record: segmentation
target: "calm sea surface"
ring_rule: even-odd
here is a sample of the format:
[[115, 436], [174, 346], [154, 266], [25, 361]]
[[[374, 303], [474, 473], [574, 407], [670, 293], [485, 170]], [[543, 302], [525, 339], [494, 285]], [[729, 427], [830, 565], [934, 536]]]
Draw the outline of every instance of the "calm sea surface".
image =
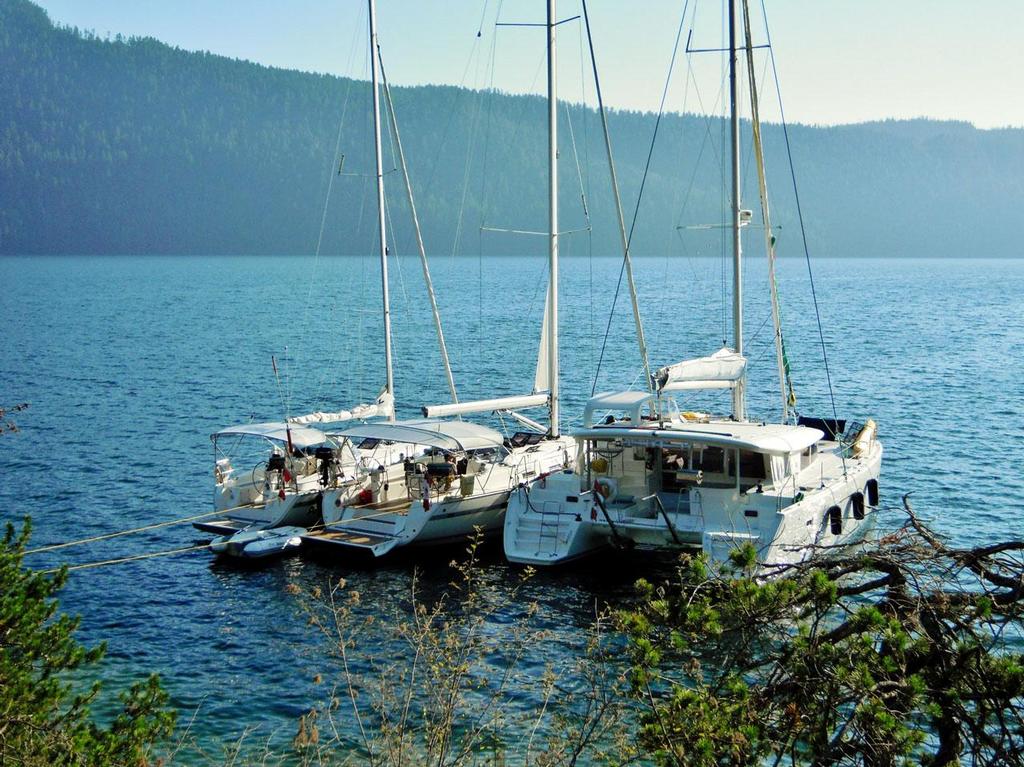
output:
[[[378, 275], [373, 258], [68, 258], [0, 258], [0, 404], [32, 403], [15, 417], [21, 432], [0, 437], [0, 505], [4, 522], [33, 517], [33, 546], [61, 542], [203, 513], [212, 503], [211, 433], [224, 426], [368, 402], [383, 386]], [[849, 260], [815, 261], [815, 282], [839, 417], [876, 418], [884, 444], [881, 527], [900, 524], [899, 495], [912, 491], [914, 507], [937, 529], [961, 545], [1024, 536], [1024, 503], [1018, 490], [1024, 458], [1024, 260]], [[199, 552], [74, 572], [61, 599], [65, 610], [82, 615], [81, 639], [110, 644], [103, 674], [117, 687], [159, 670], [185, 722], [197, 712], [191, 734], [217, 757], [221, 743], [253, 728], [251, 741], [289, 742], [300, 714], [322, 703], [331, 691], [314, 677], [334, 674], [323, 639], [307, 625], [293, 587], [307, 590], [342, 577], [385, 617], [406, 610], [414, 568], [409, 560], [371, 568], [295, 558], [257, 570], [237, 569]], [[547, 269], [541, 259], [438, 259], [431, 263], [462, 399], [527, 393], [532, 384]], [[631, 315], [624, 293], [607, 325], [621, 262], [578, 255], [563, 260], [561, 337], [564, 428], [571, 428], [592, 388], [607, 329], [597, 391], [642, 385]], [[715, 351], [731, 332], [718, 259], [640, 258], [636, 266], [652, 363], [656, 366]], [[544, 667], [566, 668], [582, 645], [597, 603], [626, 600], [643, 566], [615, 562], [536, 576], [525, 595], [539, 603], [538, 625], [551, 631], [550, 639], [534, 648], [512, 693], [523, 711], [540, 704], [539, 676]], [[416, 416], [418, 405], [448, 401], [418, 262], [403, 258], [392, 265], [396, 393], [400, 417]], [[780, 263], [783, 320], [802, 413], [831, 415], [805, 262], [793, 259]], [[770, 420], [778, 402], [764, 267], [752, 259], [745, 278], [751, 413]], [[30, 558], [34, 566], [81, 563], [189, 546], [201, 538], [187, 524]], [[420, 588], [428, 599], [449, 581], [448, 554], [421, 562]], [[361, 662], [403, 652], [384, 626], [363, 636]], [[494, 550], [487, 557], [486, 581], [499, 596], [516, 578]], [[497, 615], [490, 629], [500, 638], [516, 618], [514, 607]], [[270, 355], [277, 355], [282, 382], [274, 379]]]

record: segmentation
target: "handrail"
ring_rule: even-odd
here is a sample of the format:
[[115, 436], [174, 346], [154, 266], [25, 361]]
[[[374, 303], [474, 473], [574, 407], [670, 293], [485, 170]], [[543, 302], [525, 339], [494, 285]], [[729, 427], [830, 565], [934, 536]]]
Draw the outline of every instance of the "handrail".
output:
[[645, 501], [654, 500], [669, 530], [676, 545], [683, 545], [674, 527], [668, 518], [667, 513], [660, 498], [656, 492], [640, 500]]
[[624, 539], [619, 533], [608, 512], [605, 502], [604, 496], [599, 492], [594, 492], [594, 497], [604, 516], [607, 521], [613, 537], [620, 545]]

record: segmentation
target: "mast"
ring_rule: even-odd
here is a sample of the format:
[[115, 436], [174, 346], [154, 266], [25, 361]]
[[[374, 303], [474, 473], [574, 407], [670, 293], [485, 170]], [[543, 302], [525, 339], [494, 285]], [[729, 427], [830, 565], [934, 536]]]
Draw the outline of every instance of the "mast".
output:
[[557, 196], [558, 185], [557, 172], [557, 111], [555, 34], [556, 36], [555, 0], [547, 0], [547, 57], [549, 188], [549, 266], [550, 278], [548, 296], [548, 313], [550, 325], [548, 336], [548, 357], [550, 436], [559, 437], [559, 375], [558, 352], [558, 219]]
[[[375, 0], [369, 0], [369, 22], [372, 96], [374, 125], [376, 174], [382, 288], [384, 345], [386, 379], [385, 392], [394, 397], [394, 388], [391, 341], [391, 329], [387, 253], [388, 255], [385, 208], [379, 89], [379, 60], [375, 53], [378, 49], [375, 10]], [[389, 418], [392, 422], [396, 419], [392, 408]]]
[[[741, 237], [740, 162], [740, 127], [738, 111], [737, 84], [737, 35], [736, 0], [728, 0], [729, 70], [729, 86], [731, 133], [732, 195], [733, 271], [733, 303], [734, 351], [738, 354], [743, 355], [742, 288], [741, 259], [742, 251]], [[733, 419], [740, 421], [745, 420], [745, 394], [743, 381], [739, 381], [733, 391]]]
[[791, 400], [794, 396], [789, 375], [781, 324], [775, 265], [776, 261], [775, 240], [772, 230], [759, 111], [759, 99], [756, 85], [754, 52], [748, 0], [742, 0], [747, 72], [751, 110], [751, 123], [755, 157], [757, 162], [758, 184], [769, 276], [772, 316], [775, 335], [776, 366], [779, 378], [782, 423], [788, 423]]
[[458, 399], [444, 336], [437, 302], [430, 273], [410, 179], [399, 132], [398, 124], [393, 102], [381, 55], [379, 49], [375, 53], [379, 62], [385, 98], [387, 103], [392, 133], [395, 139], [395, 147], [403, 175], [408, 203], [413, 221], [422, 269], [430, 303], [444, 369], [453, 403], [458, 404]]

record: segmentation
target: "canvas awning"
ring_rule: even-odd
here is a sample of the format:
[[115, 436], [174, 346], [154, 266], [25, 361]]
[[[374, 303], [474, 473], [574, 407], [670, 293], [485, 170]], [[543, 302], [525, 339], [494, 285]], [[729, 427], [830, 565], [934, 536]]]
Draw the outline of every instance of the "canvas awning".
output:
[[374, 439], [413, 444], [453, 451], [461, 451], [481, 449], [502, 446], [503, 436], [494, 429], [476, 424], [458, 421], [406, 421], [391, 423], [369, 423], [357, 425], [331, 434], [333, 438], [343, 438], [351, 440]]
[[300, 448], [306, 448], [322, 444], [328, 440], [328, 436], [320, 430], [307, 426], [293, 425], [289, 426], [283, 422], [269, 422], [265, 423], [248, 424], [230, 427], [217, 432], [210, 437], [215, 440], [223, 436], [233, 435], [242, 436], [256, 436], [283, 443], [288, 442], [288, 431], [290, 430], [292, 446]]
[[630, 390], [618, 392], [606, 392], [595, 395], [586, 403], [583, 422], [585, 427], [593, 425], [593, 416], [596, 411], [610, 410], [627, 412], [632, 422], [637, 424], [641, 422], [643, 408], [653, 400], [651, 393]]
[[626, 442], [679, 443], [684, 442], [735, 448], [776, 455], [783, 455], [801, 451], [820, 441], [824, 436], [823, 431], [806, 427], [782, 424], [735, 423], [705, 424], [670, 426], [663, 428], [634, 428], [615, 426], [589, 428], [573, 432], [573, 436], [580, 439], [622, 440]]

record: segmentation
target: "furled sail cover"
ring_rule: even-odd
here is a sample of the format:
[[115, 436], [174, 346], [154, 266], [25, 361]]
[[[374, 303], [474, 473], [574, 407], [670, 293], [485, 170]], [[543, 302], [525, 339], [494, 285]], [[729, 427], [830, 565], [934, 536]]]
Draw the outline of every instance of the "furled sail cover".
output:
[[382, 392], [373, 404], [361, 404], [349, 410], [334, 412], [324, 412], [320, 411], [305, 415], [290, 418], [288, 422], [296, 424], [329, 423], [353, 420], [364, 420], [376, 417], [392, 417], [394, 413], [394, 403], [393, 396], [387, 392]]
[[659, 391], [711, 388], [731, 388], [745, 375], [746, 358], [726, 347], [711, 355], [696, 359], [684, 361], [658, 369], [652, 376], [655, 388]]
[[550, 390], [549, 349], [551, 328], [549, 320], [550, 298], [550, 286], [549, 284], [544, 310], [541, 335], [536, 366], [533, 393], [547, 392]]

